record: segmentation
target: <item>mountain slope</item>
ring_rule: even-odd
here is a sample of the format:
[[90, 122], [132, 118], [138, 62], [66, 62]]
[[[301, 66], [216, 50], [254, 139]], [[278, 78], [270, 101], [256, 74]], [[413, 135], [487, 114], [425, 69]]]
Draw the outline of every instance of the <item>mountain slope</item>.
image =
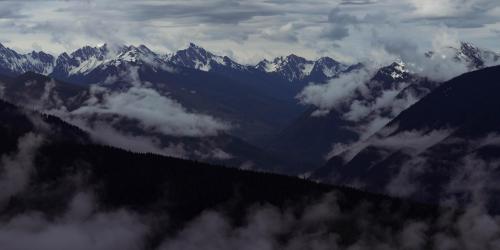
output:
[[30, 72], [28, 72], [9, 80], [3, 80], [0, 76], [0, 86], [3, 90], [0, 97], [12, 103], [15, 103], [30, 108], [40, 110], [55, 110], [64, 108], [69, 110], [73, 110], [80, 106], [89, 98], [89, 87], [58, 81], [46, 76]]
[[[328, 110], [312, 107], [307, 110], [279, 134], [268, 146], [270, 150], [283, 154], [289, 154], [289, 152], [296, 152], [291, 155], [301, 155], [297, 161], [307, 162], [303, 166], [318, 166], [324, 164], [327, 158], [339, 153], [357, 141], [366, 139], [393, 119], [402, 111], [426, 95], [440, 84], [429, 80], [414, 73], [402, 62], [396, 62], [390, 65], [378, 69], [354, 94], [335, 107]], [[499, 54], [491, 51], [479, 48], [469, 43], [462, 42], [458, 48], [449, 47], [445, 49], [455, 63], [463, 64], [465, 70], [474, 70], [498, 63], [500, 58]], [[343, 72], [349, 73], [364, 68], [360, 65]], [[437, 54], [430, 52], [426, 55], [431, 58]], [[304, 171], [311, 170], [306, 167]], [[330, 84], [336, 84], [334, 80]], [[361, 71], [361, 75], [366, 72]], [[342, 89], [342, 85], [337, 88]]]
[[290, 154], [295, 155], [302, 160], [304, 167], [302, 171], [310, 171], [312, 166], [318, 166], [324, 163], [331, 152], [336, 150], [335, 147], [344, 147], [367, 136], [371, 135], [397, 115], [405, 108], [431, 91], [437, 84], [409, 73], [401, 63], [395, 63], [381, 68], [370, 76], [366, 83], [351, 96], [347, 97], [335, 108], [324, 114], [319, 108], [311, 107], [289, 126], [278, 135], [273, 142], [268, 145], [269, 149], [280, 154]]
[[[487, 175], [480, 181], [488, 190], [495, 193], [491, 182], [498, 178], [497, 163], [500, 158], [500, 147], [498, 143], [498, 135], [500, 131], [500, 119], [498, 115], [500, 103], [496, 95], [500, 89], [497, 79], [500, 75], [500, 65], [462, 75], [443, 84], [416, 104], [404, 111], [383, 129], [369, 139], [334, 157], [323, 167], [315, 173], [315, 177], [324, 180], [335, 180], [341, 183], [357, 183], [372, 191], [385, 192], [409, 196], [424, 200], [434, 200], [438, 197], [449, 195], [451, 182], [463, 174], [465, 179], [471, 181], [467, 176], [473, 173]], [[453, 190], [460, 195], [461, 190]]]

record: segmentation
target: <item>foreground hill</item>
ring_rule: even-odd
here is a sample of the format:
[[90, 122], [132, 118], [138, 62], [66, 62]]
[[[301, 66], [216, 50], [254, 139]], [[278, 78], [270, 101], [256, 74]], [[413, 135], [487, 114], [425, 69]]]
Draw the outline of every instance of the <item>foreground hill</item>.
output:
[[[367, 220], [384, 227], [389, 226], [394, 234], [406, 226], [401, 218], [431, 222], [437, 212], [436, 208], [357, 191], [352, 189], [318, 184], [291, 177], [243, 171], [150, 154], [138, 154], [105, 146], [91, 144], [84, 132], [51, 116], [41, 116], [33, 112], [23, 111], [5, 102], [0, 102], [0, 117], [2, 121], [0, 132], [4, 137], [0, 144], [2, 159], [1, 166], [3, 170], [0, 185], [19, 188], [13, 189], [3, 189], [0, 193], [0, 216], [3, 223], [15, 226], [20, 218], [36, 218], [41, 213], [44, 218], [51, 218], [39, 231], [46, 233], [35, 237], [48, 237], [45, 227], [51, 228], [54, 220], [62, 225], [70, 218], [78, 218], [79, 224], [71, 226], [81, 227], [76, 235], [87, 233], [82, 227], [91, 225], [93, 217], [110, 220], [106, 226], [112, 227], [113, 217], [107, 217], [111, 211], [127, 211], [128, 216], [139, 216], [143, 222], [128, 230], [133, 231], [145, 227], [149, 228], [141, 242], [142, 248], [154, 248], [176, 242], [176, 235], [184, 233], [181, 229], [195, 225], [198, 217], [205, 218], [207, 211], [216, 211], [228, 219], [228, 224], [237, 227], [255, 223], [250, 215], [256, 211], [270, 212], [288, 211], [292, 214], [282, 216], [297, 216], [296, 227], [285, 226], [278, 236], [273, 234], [269, 238], [276, 237], [276, 244], [283, 246], [300, 243], [292, 241], [300, 235], [346, 246], [354, 244], [361, 240], [359, 236], [366, 228], [357, 221]], [[0, 240], [3, 245], [16, 246], [27, 243], [22, 241], [12, 242], [6, 236], [14, 229], [18, 233], [30, 234], [29, 238], [35, 240], [34, 231], [22, 231], [24, 227], [19, 225], [13, 229], [0, 229]], [[91, 202], [81, 200], [82, 192], [91, 194], [96, 198]], [[333, 241], [327, 236], [330, 232], [339, 235]], [[266, 232], [266, 225], [262, 224], [256, 232]], [[41, 242], [42, 246], [61, 241], [55, 240]], [[97, 235], [92, 244], [100, 243], [101, 236]], [[380, 241], [392, 236], [383, 234]], [[315, 228], [308, 224], [318, 220]], [[86, 212], [86, 217], [75, 216]], [[13, 172], [19, 171], [17, 175], [9, 175]], [[22, 175], [27, 178], [13, 178]], [[103, 229], [98, 227], [97, 232]]]

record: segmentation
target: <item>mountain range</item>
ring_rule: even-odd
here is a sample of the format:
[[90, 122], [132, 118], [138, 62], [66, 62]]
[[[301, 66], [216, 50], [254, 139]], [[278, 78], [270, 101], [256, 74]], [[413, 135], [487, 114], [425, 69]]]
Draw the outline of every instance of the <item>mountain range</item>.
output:
[[29, 71], [50, 76], [63, 80], [79, 80], [85, 83], [84, 77], [96, 70], [103, 70], [110, 67], [117, 67], [122, 64], [133, 63], [139, 65], [147, 65], [158, 70], [175, 70], [175, 67], [189, 68], [207, 72], [215, 72], [225, 74], [236, 73], [271, 74], [289, 82], [325, 80], [336, 76], [342, 72], [348, 70], [349, 66], [328, 57], [323, 57], [315, 61], [311, 61], [293, 54], [285, 57], [278, 57], [271, 61], [264, 60], [255, 65], [242, 65], [225, 56], [218, 56], [192, 43], [188, 47], [171, 54], [159, 54], [152, 51], [144, 45], [137, 46], [125, 46], [111, 47], [106, 44], [98, 47], [85, 46], [69, 54], [65, 53], [55, 56], [42, 52], [33, 52], [26, 54], [20, 54], [0, 44], [0, 63], [1, 73], [12, 76], [22, 74]]

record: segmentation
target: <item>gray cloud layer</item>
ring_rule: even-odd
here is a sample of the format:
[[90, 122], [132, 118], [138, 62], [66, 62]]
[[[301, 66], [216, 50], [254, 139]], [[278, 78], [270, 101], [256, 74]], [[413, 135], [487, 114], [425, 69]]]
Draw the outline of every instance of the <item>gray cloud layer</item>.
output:
[[332, 55], [340, 59], [356, 61], [373, 51], [372, 43], [374, 35], [390, 38], [405, 37], [419, 44], [430, 45], [433, 32], [460, 34], [459, 39], [471, 41], [483, 46], [498, 49], [496, 41], [499, 35], [494, 31], [500, 29], [500, 3], [495, 0], [440, 0], [436, 1], [424, 0], [333, 0], [312, 0], [306, 1], [284, 0], [264, 0], [252, 1], [234, 0], [144, 1], [90, 0], [86, 1], [0, 1], [0, 29], [4, 35], [0, 40], [15, 49], [29, 50], [43, 47], [55, 52], [72, 50], [85, 44], [94, 44], [107, 42], [145, 44], [159, 50], [170, 51], [178, 49], [193, 41], [215, 51], [229, 55], [245, 62], [254, 62], [263, 57], [270, 57], [294, 52], [309, 57]]

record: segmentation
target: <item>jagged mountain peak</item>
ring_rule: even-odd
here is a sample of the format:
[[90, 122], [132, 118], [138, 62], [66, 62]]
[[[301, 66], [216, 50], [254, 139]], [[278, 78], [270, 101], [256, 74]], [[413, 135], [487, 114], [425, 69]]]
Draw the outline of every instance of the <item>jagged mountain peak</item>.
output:
[[52, 66], [55, 62], [55, 57], [42, 51], [33, 51], [27, 54], [27, 55], [33, 59], [35, 60], [39, 60], [41, 63], [48, 64], [52, 64]]
[[486, 66], [491, 66], [497, 63], [500, 58], [500, 54], [487, 50], [479, 48], [479, 47], [469, 42], [460, 42], [460, 48], [456, 49], [457, 50], [455, 58], [456, 60], [468, 63], [469, 68], [473, 69], [477, 69], [482, 68]]
[[118, 60], [123, 60], [132, 62], [145, 61], [151, 62], [153, 60], [160, 60], [159, 58], [160, 56], [152, 51], [147, 46], [143, 45], [135, 46], [130, 45], [128, 46], [122, 46], [117, 56], [116, 56]]
[[146, 46], [142, 44], [138, 46], [130, 45], [124, 45], [119, 47], [118, 51], [121, 52], [127, 52], [132, 51], [137, 52], [150, 54], [148, 53], [155, 53]]
[[299, 67], [303, 64], [311, 64], [314, 62], [310, 61], [309, 61], [302, 57], [298, 56], [294, 54], [291, 54], [287, 56], [280, 56], [273, 59], [272, 61], [265, 59], [258, 63], [256, 66], [257, 69], [263, 70], [267, 72], [271, 72], [280, 71], [286, 68], [287, 67]]
[[185, 49], [180, 50], [175, 53], [176, 55], [180, 55], [184, 54], [190, 56], [190, 57], [205, 58], [216, 56], [202, 47], [201, 47], [193, 43], [190, 43], [188, 47]]
[[105, 45], [93, 47], [89, 46], [85, 46], [72, 52], [71, 55], [73, 57], [78, 57], [82, 59], [88, 59], [88, 58], [93, 56], [103, 58], [109, 51], [107, 44], [103, 44]]
[[34, 50], [28, 54], [30, 54], [30, 55], [38, 57], [53, 57], [53, 56], [42, 51], [34, 51]]
[[460, 43], [460, 47], [458, 48], [461, 52], [466, 53], [471, 55], [480, 53], [485, 50], [483, 49], [471, 42], [461, 41]]
[[55, 77], [63, 79], [72, 76], [70, 75], [82, 74], [84, 75], [90, 72], [105, 61], [111, 54], [107, 44], [103, 44], [105, 45], [92, 47], [93, 46], [85, 46], [74, 51], [69, 54], [65, 52], [61, 54], [57, 57], [54, 69], [51, 73]]
[[[56, 57], [50, 55], [44, 52], [33, 52], [25, 55], [21, 55], [10, 49], [0, 45], [0, 50], [2, 58], [9, 58], [0, 68], [7, 68], [12, 75], [17, 75], [30, 70], [37, 73], [46, 74], [61, 79], [73, 78], [73, 76], [83, 77], [99, 67], [107, 65], [117, 66], [123, 63], [147, 64], [156, 68], [161, 64], [177, 66], [204, 71], [209, 71], [221, 73], [236, 72], [259, 72], [275, 74], [288, 81], [312, 81], [317, 82], [338, 75], [346, 66], [330, 58], [326, 57], [313, 61], [294, 54], [274, 58], [272, 61], [264, 60], [255, 66], [250, 66], [239, 64], [227, 56], [221, 56], [213, 53], [194, 43], [190, 43], [187, 47], [171, 54], [161, 55], [154, 52], [145, 45], [113, 45], [105, 44], [93, 46], [84, 46], [71, 52], [65, 52]], [[23, 61], [26, 65], [19, 66], [19, 61]]]
[[309, 61], [304, 58], [294, 54], [291, 54], [287, 56], [286, 59], [289, 63], [302, 63], [311, 62]]
[[191, 49], [200, 49], [205, 50], [200, 46], [199, 46], [192, 42], [190, 42], [188, 48]]
[[46, 74], [50, 73], [52, 71], [54, 64], [54, 60], [53, 56], [43, 52], [33, 52], [26, 54], [20, 54], [13, 50], [1, 44], [0, 49], [0, 73], [12, 76], [29, 71], [32, 71], [37, 73]]
[[52, 75], [55, 77], [64, 79], [73, 76], [79, 76], [86, 75], [99, 68], [103, 69], [103, 70], [110, 66], [116, 67], [124, 63], [146, 64], [155, 67], [164, 62], [160, 56], [144, 45], [135, 46], [133, 45], [128, 45], [110, 46], [106, 44], [97, 47], [85, 46], [73, 52], [69, 55], [66, 53], [61, 54], [57, 59], [56, 66]]
[[226, 56], [222, 56], [216, 55], [193, 43], [190, 43], [188, 47], [185, 49], [180, 50], [171, 55], [167, 55], [165, 58], [170, 62], [177, 65], [184, 67], [195, 69], [203, 71], [232, 70], [236, 69], [239, 70], [244, 70], [247, 68], [242, 65], [237, 63]]
[[374, 77], [375, 80], [383, 82], [392, 81], [406, 81], [410, 77], [410, 73], [406, 65], [403, 61], [398, 60], [387, 66], [383, 67], [377, 71], [377, 72]]
[[340, 73], [338, 72], [342, 72], [348, 70], [348, 66], [337, 61], [329, 57], [320, 57], [314, 64], [314, 66], [311, 72], [311, 76], [316, 76], [324, 78], [330, 78], [334, 77]]
[[0, 44], [0, 51], [2, 54], [2, 56], [9, 55], [11, 56], [16, 55], [21, 55], [19, 54], [15, 51], [9, 48], [4, 46], [5, 45]]
[[[299, 64], [312, 63], [312, 61], [310, 61], [304, 58], [294, 54], [291, 54], [287, 56], [280, 56], [275, 58], [272, 62], [279, 65], [280, 66], [285, 66], [291, 64]], [[268, 62], [270, 61], [265, 60]]]
[[330, 57], [324, 56], [322, 57], [321, 57], [315, 62], [320, 63], [326, 63], [330, 64], [335, 63], [339, 63], [339, 62]]
[[496, 65], [500, 60], [500, 54], [479, 47], [472, 43], [468, 42], [461, 41], [456, 47], [451, 46], [444, 49], [441, 53], [437, 53], [434, 51], [430, 51], [425, 54], [428, 58], [432, 58], [435, 56], [439, 56], [445, 58], [452, 58], [457, 62], [465, 64], [469, 70], [474, 70]]
[[299, 80], [300, 81], [323, 81], [331, 78], [348, 69], [348, 66], [341, 63], [329, 57], [322, 57], [315, 61], [309, 60], [291, 53], [290, 55], [277, 57], [271, 61], [265, 59], [258, 63], [255, 67], [258, 70], [269, 73], [277, 73], [290, 82]]

